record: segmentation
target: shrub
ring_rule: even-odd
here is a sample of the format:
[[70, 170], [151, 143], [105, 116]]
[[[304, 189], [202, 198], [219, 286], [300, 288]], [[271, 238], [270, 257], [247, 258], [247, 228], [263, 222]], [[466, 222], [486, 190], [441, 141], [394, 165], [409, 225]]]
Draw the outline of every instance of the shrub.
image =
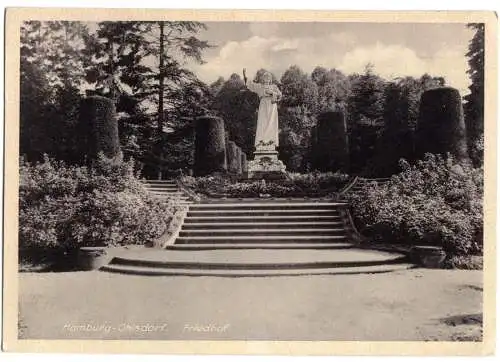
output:
[[421, 158], [425, 153], [440, 154], [445, 155], [450, 152], [456, 159], [461, 161], [468, 159], [467, 148], [466, 131], [463, 111], [462, 100], [457, 89], [447, 87], [428, 90], [422, 94], [417, 126], [416, 139], [417, 157]]
[[343, 112], [335, 111], [337, 112], [327, 112], [321, 113], [318, 117], [318, 123], [315, 130], [315, 148], [313, 156], [313, 168], [323, 172], [340, 170], [347, 171], [349, 163], [349, 150], [346, 125], [345, 116]]
[[392, 177], [388, 183], [379, 185], [373, 183], [368, 185], [360, 192], [352, 196], [350, 201], [355, 219], [360, 226], [361, 232], [377, 241], [410, 245], [429, 245], [442, 246], [449, 255], [477, 254], [482, 252], [483, 226], [482, 204], [483, 194], [483, 182], [482, 169], [475, 169], [466, 164], [458, 164], [451, 155], [446, 161], [443, 156], [427, 154], [424, 159], [411, 166], [406, 161], [402, 161], [403, 172]]
[[206, 116], [197, 118], [195, 128], [195, 145], [194, 168], [194, 174], [197, 176], [203, 176], [211, 174], [215, 172], [225, 172], [227, 169], [224, 123], [222, 118], [210, 116]]
[[67, 166], [63, 163], [45, 158], [44, 162], [33, 164], [22, 162], [20, 166], [19, 211], [19, 248], [24, 249], [36, 248], [47, 249], [73, 249], [83, 246], [102, 246], [132, 244], [143, 244], [151, 242], [165, 232], [173, 215], [180, 208], [171, 200], [158, 200], [151, 197], [133, 171], [133, 163], [107, 159], [101, 154], [92, 168], [71, 166]]
[[114, 102], [110, 99], [99, 96], [91, 96], [81, 101], [80, 109], [79, 128], [81, 139], [81, 154], [89, 156], [91, 159], [95, 159], [100, 152], [109, 158], [117, 157], [121, 152], [116, 112]]

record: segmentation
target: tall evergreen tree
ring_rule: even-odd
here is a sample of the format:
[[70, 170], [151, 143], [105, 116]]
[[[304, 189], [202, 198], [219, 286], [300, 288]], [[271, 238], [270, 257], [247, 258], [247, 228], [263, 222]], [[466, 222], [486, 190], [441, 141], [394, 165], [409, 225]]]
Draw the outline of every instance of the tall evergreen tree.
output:
[[373, 65], [369, 64], [365, 67], [364, 75], [351, 75], [352, 89], [348, 102], [348, 126], [350, 137], [351, 170], [354, 172], [360, 172], [366, 164], [375, 154], [375, 147], [383, 126], [383, 118], [384, 80], [374, 73]]
[[465, 96], [465, 103], [464, 107], [465, 119], [467, 130], [468, 146], [472, 161], [477, 166], [481, 165], [483, 161], [484, 107], [484, 72], [485, 36], [485, 23], [473, 23], [466, 25], [475, 31], [474, 35], [469, 44], [467, 55], [469, 67], [468, 74], [471, 80], [471, 85], [469, 86], [470, 94]]
[[21, 24], [20, 71], [20, 153], [25, 155], [30, 160], [40, 159], [44, 153], [57, 158], [71, 162], [75, 161], [75, 141], [76, 133], [74, 129], [81, 96], [79, 88], [82, 84], [85, 59], [84, 48], [84, 41], [89, 35], [88, 29], [83, 23], [63, 21], [28, 21]]

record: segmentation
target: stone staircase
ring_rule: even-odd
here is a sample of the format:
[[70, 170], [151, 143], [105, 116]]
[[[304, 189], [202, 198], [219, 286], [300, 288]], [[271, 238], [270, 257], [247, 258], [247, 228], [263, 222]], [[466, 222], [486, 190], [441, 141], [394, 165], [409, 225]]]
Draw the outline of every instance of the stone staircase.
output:
[[173, 250], [158, 250], [141, 248], [141, 250], [123, 250], [114, 257], [109, 265], [104, 266], [101, 270], [114, 273], [153, 276], [206, 276], [229, 277], [251, 277], [323, 275], [342, 275], [368, 273], [373, 274], [406, 270], [411, 266], [402, 254], [353, 249], [335, 250], [275, 250], [271, 249], [231, 250], [224, 249], [191, 251]]
[[176, 239], [164, 249], [133, 247], [121, 250], [102, 270], [117, 273], [158, 276], [212, 276], [239, 277], [349, 274], [390, 272], [411, 267], [404, 254], [360, 249], [351, 234], [350, 220], [346, 212], [347, 203], [321, 200], [296, 201], [286, 200], [225, 200], [189, 204], [189, 209]]
[[190, 196], [183, 191], [178, 185], [175, 180], [145, 180], [145, 186], [149, 193], [156, 197], [161, 198], [177, 198], [180, 204], [191, 204]]
[[249, 249], [283, 249], [340, 248], [351, 247], [346, 234], [343, 215], [345, 204], [329, 202], [291, 202], [283, 200], [268, 202], [243, 202], [203, 203], [191, 205], [188, 212], [178, 237], [169, 248], [174, 249]]

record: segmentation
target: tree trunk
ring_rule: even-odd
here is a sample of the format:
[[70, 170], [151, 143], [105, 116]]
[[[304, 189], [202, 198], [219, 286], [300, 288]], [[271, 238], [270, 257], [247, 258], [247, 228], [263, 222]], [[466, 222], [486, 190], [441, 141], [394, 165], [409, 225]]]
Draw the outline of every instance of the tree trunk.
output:
[[159, 44], [160, 48], [159, 55], [159, 94], [158, 92], [159, 97], [158, 110], [158, 131], [160, 135], [162, 134], [164, 119], [164, 59], [164, 30], [165, 24], [163, 20], [159, 22], [160, 31], [160, 35]]
[[[162, 144], [161, 146], [162, 139], [164, 119], [164, 30], [165, 24], [163, 20], [159, 22], [160, 31], [159, 48], [160, 46], [159, 57], [159, 89], [158, 96], [159, 94], [158, 113], [158, 142], [160, 142], [159, 149], [162, 150]], [[162, 179], [162, 169], [161, 165], [158, 165], [158, 180]], [[163, 153], [164, 152], [160, 151], [160, 157], [163, 158]]]

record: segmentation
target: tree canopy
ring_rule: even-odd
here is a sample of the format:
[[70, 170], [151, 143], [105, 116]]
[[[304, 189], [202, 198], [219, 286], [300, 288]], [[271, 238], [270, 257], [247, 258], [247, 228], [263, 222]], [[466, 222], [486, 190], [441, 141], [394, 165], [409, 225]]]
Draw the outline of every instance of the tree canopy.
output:
[[[200, 37], [207, 24], [189, 21], [102, 21], [91, 31], [85, 23], [64, 21], [27, 21], [21, 28], [21, 105], [20, 150], [30, 160], [40, 159], [44, 153], [69, 162], [77, 162], [78, 156], [74, 147], [80, 102], [86, 93], [95, 93], [112, 98], [117, 106], [121, 144], [127, 157], [134, 157], [145, 170], [146, 176], [155, 177], [158, 172], [191, 167], [192, 159], [194, 119], [206, 115], [218, 116], [224, 119], [227, 138], [235, 142], [251, 158], [253, 147], [259, 98], [245, 88], [243, 80], [239, 74], [221, 74], [212, 84], [204, 84], [191, 69], [190, 64], [204, 62], [204, 52], [212, 46]], [[319, 115], [325, 112], [343, 112], [347, 123], [352, 172], [359, 173], [367, 171], [367, 166], [386, 162], [388, 173], [401, 157], [411, 154], [413, 134], [417, 120], [421, 94], [427, 90], [445, 85], [445, 78], [426, 74], [419, 77], [405, 76], [393, 79], [383, 79], [372, 64], [367, 64], [363, 73], [346, 74], [334, 67], [315, 66], [309, 74], [298, 65], [290, 65], [280, 76], [272, 73], [273, 81], [284, 94], [278, 107], [280, 132], [280, 156], [290, 171], [311, 171], [311, 136]], [[469, 149], [476, 164], [482, 161], [484, 82], [484, 24], [468, 24], [475, 31], [467, 54], [471, 81], [470, 94], [464, 97]], [[266, 69], [259, 69], [251, 79], [258, 81]]]

